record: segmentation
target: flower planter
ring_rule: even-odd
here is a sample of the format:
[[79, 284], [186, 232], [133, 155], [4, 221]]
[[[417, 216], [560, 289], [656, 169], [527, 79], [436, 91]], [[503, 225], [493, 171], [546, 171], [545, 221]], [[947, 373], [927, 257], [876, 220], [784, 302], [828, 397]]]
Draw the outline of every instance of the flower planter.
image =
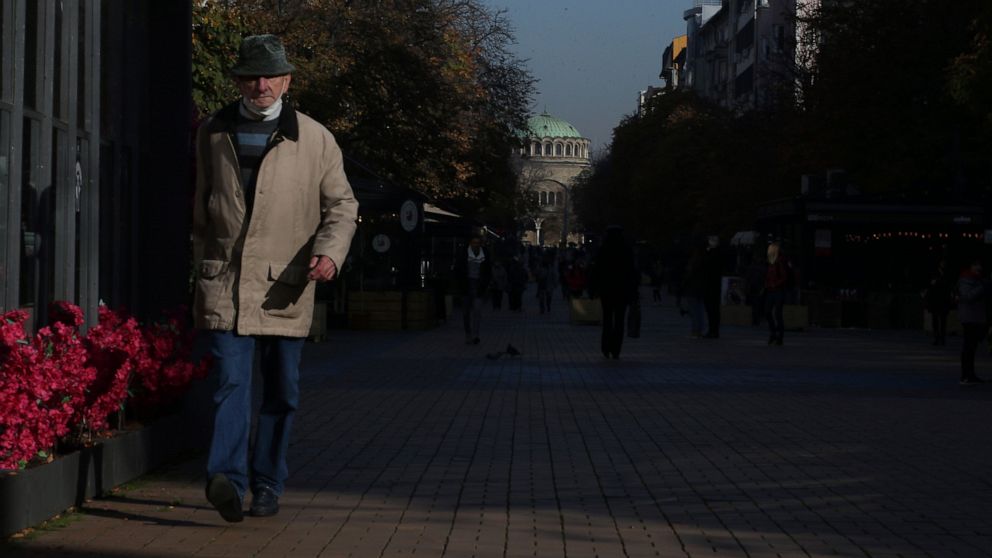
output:
[[204, 447], [202, 437], [191, 436], [189, 432], [204, 432], [203, 422], [194, 427], [192, 419], [197, 413], [171, 415], [141, 429], [122, 432], [93, 446], [59, 457], [52, 462], [20, 471], [0, 473], [0, 538], [38, 524], [71, 507], [80, 505], [86, 499], [100, 496], [116, 486], [129, 481], [161, 466], [182, 453]]
[[570, 301], [570, 321], [572, 324], [587, 325], [599, 325], [602, 321], [602, 309], [600, 299], [571, 298]]

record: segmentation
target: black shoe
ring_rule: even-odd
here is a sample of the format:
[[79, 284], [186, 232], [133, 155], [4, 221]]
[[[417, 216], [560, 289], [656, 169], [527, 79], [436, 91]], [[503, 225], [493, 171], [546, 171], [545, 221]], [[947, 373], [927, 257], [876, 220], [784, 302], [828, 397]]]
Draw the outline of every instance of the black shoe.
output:
[[244, 517], [241, 498], [238, 494], [236, 487], [222, 474], [215, 474], [209, 481], [206, 488], [206, 498], [220, 514], [223, 519], [228, 522], [239, 522], [243, 521]]
[[962, 385], [978, 385], [986, 383], [983, 379], [976, 377], [970, 377], [968, 378], [962, 378], [959, 383]]
[[768, 341], [768, 345], [772, 345], [776, 343], [777, 339], [776, 337], [772, 336], [771, 336]]
[[478, 337], [476, 337], [472, 339], [472, 343], [473, 345], [477, 345], [480, 344], [480, 338]]
[[278, 501], [279, 497], [273, 489], [267, 486], [263, 486], [253, 491], [252, 503], [249, 512], [254, 517], [266, 517], [275, 515], [279, 510]]
[[782, 346], [783, 344], [783, 339], [782, 337], [778, 337], [775, 342], [777, 346]]

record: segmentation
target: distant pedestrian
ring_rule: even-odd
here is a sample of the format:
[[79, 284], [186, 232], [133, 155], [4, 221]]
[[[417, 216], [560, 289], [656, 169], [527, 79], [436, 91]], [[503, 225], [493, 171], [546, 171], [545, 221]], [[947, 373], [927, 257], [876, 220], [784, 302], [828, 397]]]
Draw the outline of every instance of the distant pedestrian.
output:
[[542, 314], [550, 311], [552, 283], [551, 284], [552, 276], [551, 269], [549, 263], [546, 259], [542, 259], [537, 265], [534, 271], [535, 282], [540, 312]]
[[705, 288], [704, 267], [704, 253], [701, 247], [697, 247], [693, 252], [688, 261], [682, 279], [679, 292], [679, 300], [686, 306], [685, 311], [680, 304], [680, 312], [688, 312], [691, 321], [690, 332], [690, 338], [698, 339], [702, 337], [704, 328], [704, 318], [705, 312], [703, 300]]
[[582, 298], [587, 286], [587, 277], [584, 261], [577, 261], [567, 269], [565, 278], [568, 288], [570, 298]]
[[622, 346], [627, 308], [635, 298], [639, 275], [636, 269], [632, 250], [624, 239], [622, 229], [618, 227], [609, 227], [607, 231], [601, 247], [593, 265], [593, 288], [599, 293], [602, 309], [602, 324], [601, 349], [604, 357], [618, 359]]
[[711, 339], [719, 339], [720, 327], [722, 283], [723, 270], [722, 263], [722, 258], [719, 245], [719, 236], [709, 236], [703, 262], [703, 302], [707, 317], [707, 329], [705, 337]]
[[982, 264], [980, 260], [975, 259], [962, 271], [957, 284], [958, 300], [958, 317], [963, 329], [963, 338], [961, 356], [961, 375], [960, 384], [965, 385], [975, 385], [985, 382], [975, 374], [975, 357], [978, 345], [986, 337], [988, 329], [987, 312], [987, 307], [989, 303], [990, 289], [989, 281], [983, 277]]
[[470, 239], [468, 247], [460, 254], [456, 263], [456, 276], [461, 285], [463, 294], [463, 324], [466, 344], [480, 344], [480, 339], [482, 302], [487, 292], [492, 275], [492, 260], [487, 249], [482, 246], [482, 237], [475, 236]]
[[505, 266], [499, 261], [495, 261], [492, 267], [492, 278], [490, 286], [492, 301], [492, 308], [495, 310], [501, 310], [503, 298], [508, 286], [508, 273]]
[[567, 261], [565, 252], [558, 255], [557, 272], [557, 279], [562, 292], [563, 300], [568, 301], [570, 297], [570, 295], [567, 278], [567, 272], [571, 264]]
[[662, 301], [661, 290], [663, 282], [664, 269], [661, 260], [656, 258], [653, 263], [650, 270], [650, 278], [652, 290], [652, 301], [655, 303], [659, 303]]
[[931, 315], [933, 335], [933, 345], [946, 345], [946, 338], [947, 320], [952, 300], [952, 286], [946, 270], [946, 262], [941, 260], [933, 274], [923, 296], [926, 309]]
[[528, 279], [528, 273], [523, 264], [520, 262], [519, 257], [515, 256], [511, 262], [508, 271], [508, 278], [509, 310], [516, 312], [522, 312], [522, 295], [525, 290]]
[[784, 340], [784, 308], [785, 300], [792, 282], [790, 278], [792, 270], [781, 249], [780, 244], [776, 242], [769, 245], [767, 251], [767, 259], [768, 263], [764, 285], [765, 312], [770, 332], [768, 344], [782, 345]]

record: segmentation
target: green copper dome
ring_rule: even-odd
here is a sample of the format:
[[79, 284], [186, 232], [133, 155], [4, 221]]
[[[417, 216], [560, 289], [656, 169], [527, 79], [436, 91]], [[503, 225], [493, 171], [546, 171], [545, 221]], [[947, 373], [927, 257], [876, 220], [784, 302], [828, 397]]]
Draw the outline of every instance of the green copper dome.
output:
[[581, 139], [583, 137], [576, 128], [567, 122], [545, 113], [532, 117], [528, 121], [528, 127], [531, 136], [539, 138], [577, 138]]

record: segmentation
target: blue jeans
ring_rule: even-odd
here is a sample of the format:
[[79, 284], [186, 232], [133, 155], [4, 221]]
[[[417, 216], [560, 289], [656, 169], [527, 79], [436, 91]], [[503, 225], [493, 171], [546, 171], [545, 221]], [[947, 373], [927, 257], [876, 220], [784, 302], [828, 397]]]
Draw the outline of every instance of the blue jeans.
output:
[[785, 291], [767, 291], [765, 295], [765, 306], [766, 318], [768, 322], [771, 339], [782, 340], [784, 335], [784, 325], [783, 312], [786, 296]]
[[[262, 486], [268, 486], [281, 495], [288, 472], [286, 462], [292, 422], [299, 400], [299, 365], [304, 339], [270, 336], [242, 336], [230, 331], [204, 331], [214, 364], [214, 422], [207, 466], [208, 478], [221, 472], [234, 484], [242, 499], [249, 485], [254, 490]], [[248, 455], [252, 410], [252, 371], [256, 344], [261, 352], [260, 368], [263, 381], [263, 400], [258, 416], [250, 478], [248, 467]]]

